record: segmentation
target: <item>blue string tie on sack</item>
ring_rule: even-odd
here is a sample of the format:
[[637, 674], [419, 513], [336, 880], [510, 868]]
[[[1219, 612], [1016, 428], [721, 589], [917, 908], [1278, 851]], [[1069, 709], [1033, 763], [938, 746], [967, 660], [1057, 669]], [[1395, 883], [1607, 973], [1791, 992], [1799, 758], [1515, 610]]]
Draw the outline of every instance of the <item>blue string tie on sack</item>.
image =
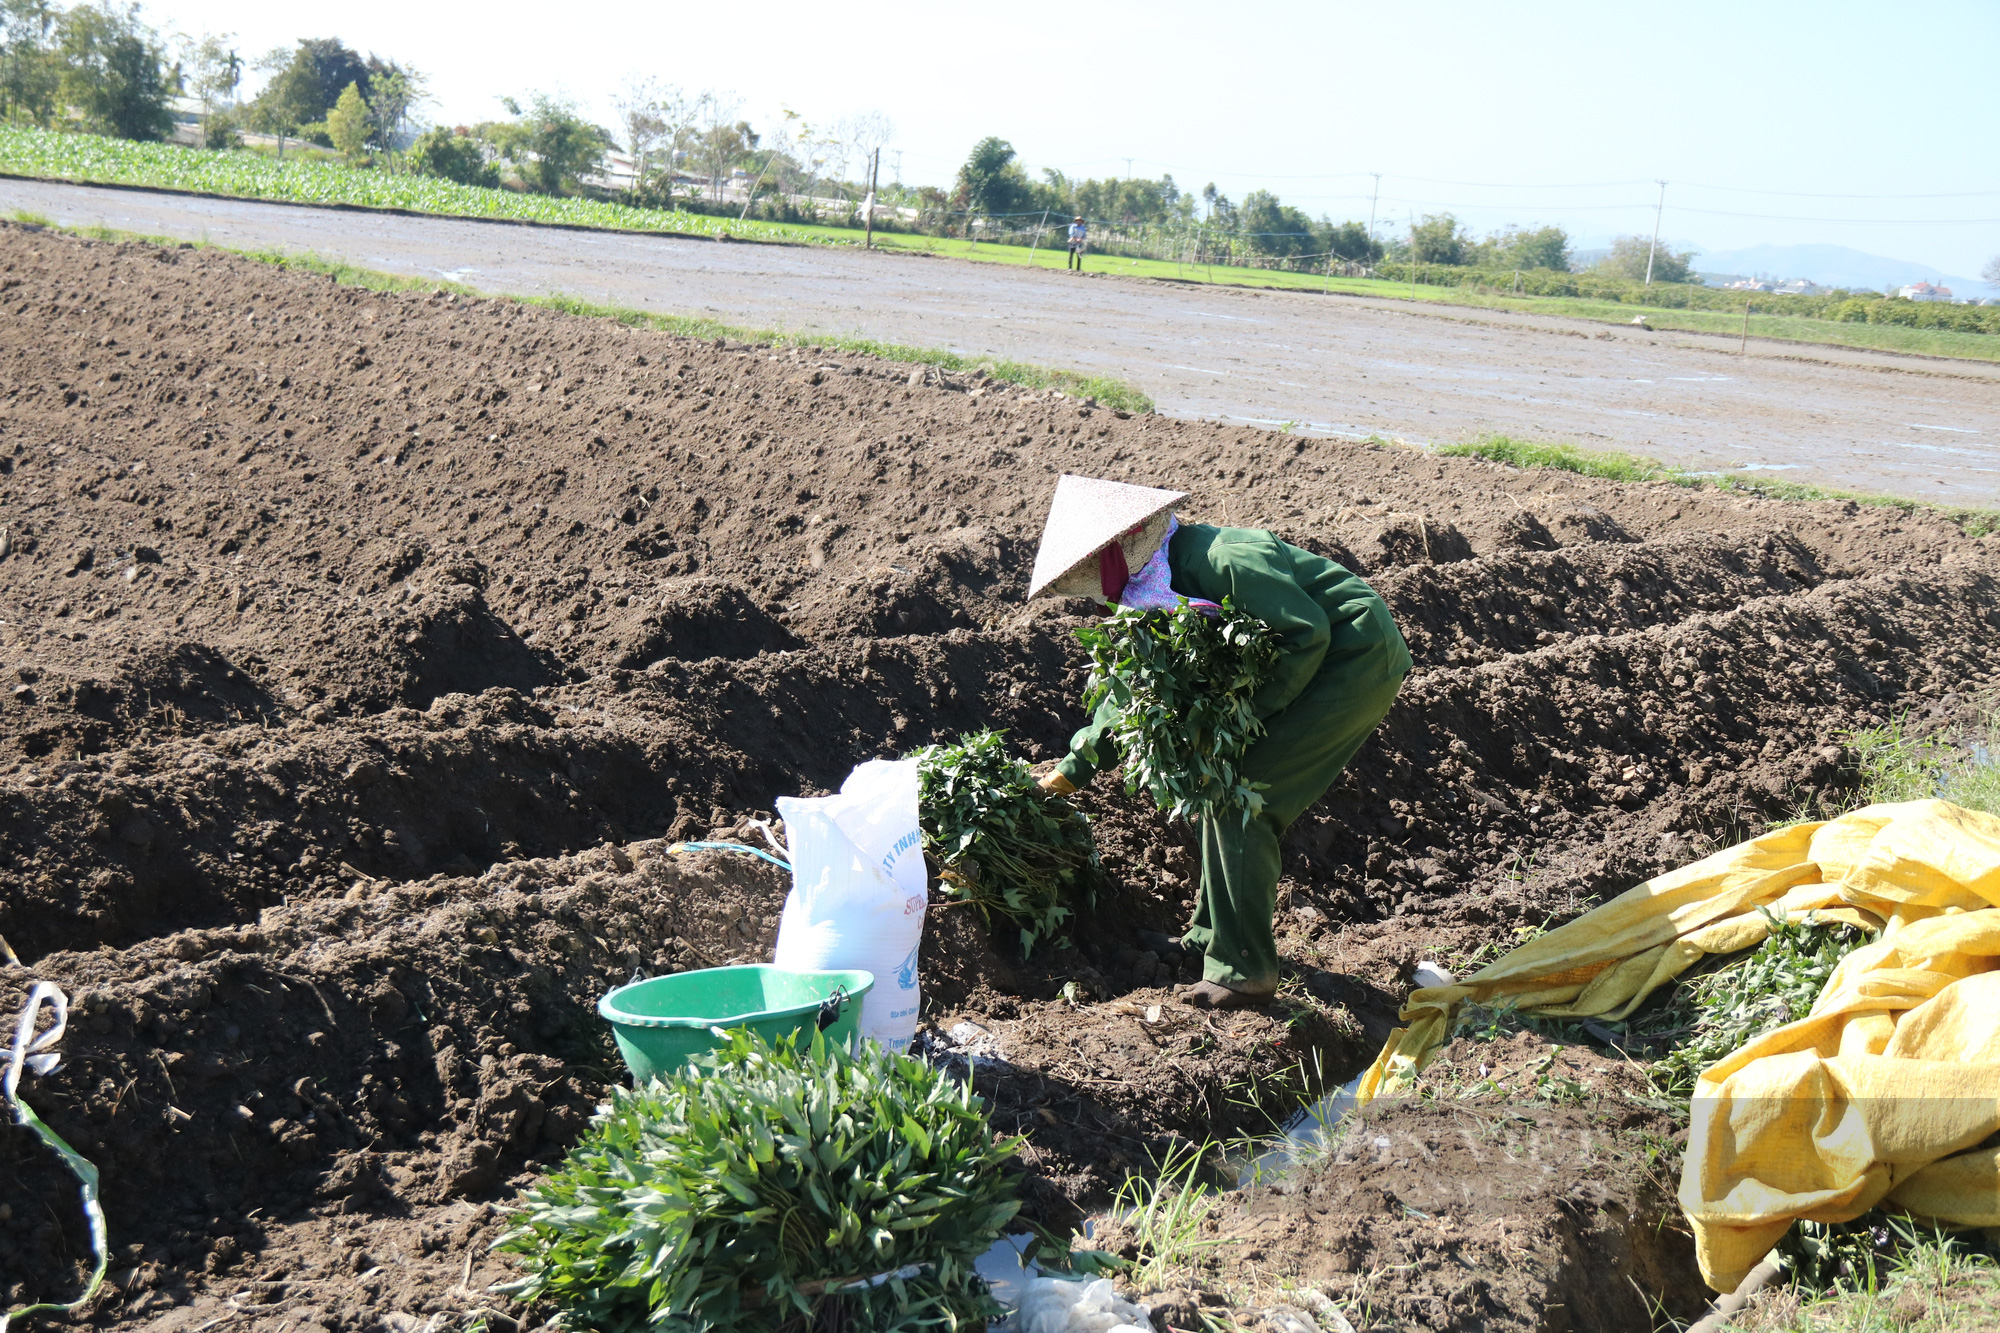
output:
[[726, 851], [756, 856], [789, 872], [792, 868], [789, 863], [775, 855], [758, 848], [731, 842], [698, 841], [674, 843], [667, 848], [669, 854], [677, 855], [689, 851]]

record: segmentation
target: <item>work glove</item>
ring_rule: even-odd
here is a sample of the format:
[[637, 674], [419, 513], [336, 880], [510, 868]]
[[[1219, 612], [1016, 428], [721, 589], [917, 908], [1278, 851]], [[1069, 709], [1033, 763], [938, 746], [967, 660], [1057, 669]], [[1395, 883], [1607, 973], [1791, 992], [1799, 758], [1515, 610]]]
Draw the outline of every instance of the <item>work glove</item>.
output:
[[1057, 769], [1052, 769], [1038, 779], [1038, 785], [1041, 790], [1047, 793], [1060, 796], [1066, 796], [1073, 793], [1077, 790], [1076, 786]]

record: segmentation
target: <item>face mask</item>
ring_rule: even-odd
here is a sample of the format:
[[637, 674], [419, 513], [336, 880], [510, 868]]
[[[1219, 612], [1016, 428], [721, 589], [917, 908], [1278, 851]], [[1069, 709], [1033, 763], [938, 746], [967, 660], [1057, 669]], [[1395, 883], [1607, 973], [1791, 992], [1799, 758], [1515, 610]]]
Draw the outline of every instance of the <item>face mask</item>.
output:
[[[1169, 546], [1178, 526], [1177, 518], [1170, 517], [1159, 545], [1136, 573], [1125, 580], [1119, 594], [1111, 594], [1107, 583], [1107, 597], [1124, 607], [1139, 610], [1174, 610], [1182, 599], [1207, 615], [1218, 615], [1221, 609], [1216, 603], [1196, 598], [1182, 598], [1171, 586]], [[1118, 565], [1125, 565], [1121, 550]], [[1119, 550], [1115, 542], [1109, 550]]]

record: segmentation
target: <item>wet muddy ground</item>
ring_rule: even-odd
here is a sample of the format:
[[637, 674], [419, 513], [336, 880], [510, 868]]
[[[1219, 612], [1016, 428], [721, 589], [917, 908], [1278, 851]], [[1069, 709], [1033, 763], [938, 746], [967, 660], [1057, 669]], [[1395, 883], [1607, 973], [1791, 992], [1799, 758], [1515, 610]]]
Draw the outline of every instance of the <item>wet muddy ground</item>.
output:
[[[1853, 781], [1842, 733], [1904, 711], [1947, 713], [2000, 670], [1999, 546], [1936, 516], [1533, 474], [1405, 450], [1118, 412], [854, 357], [691, 342], [502, 302], [363, 292], [211, 252], [96, 242], [0, 226], [0, 931], [25, 964], [0, 970], [0, 1008], [12, 1013], [32, 976], [59, 981], [79, 1005], [61, 1068], [26, 1085], [41, 1114], [103, 1170], [116, 1282], [88, 1316], [99, 1325], [438, 1330], [494, 1319], [496, 1208], [564, 1152], [618, 1068], [591, 1006], [630, 973], [765, 957], [786, 884], [750, 857], [669, 855], [671, 839], [743, 836], [778, 795], [832, 788], [855, 763], [991, 725], [1043, 759], [1080, 723], [1076, 605], [1022, 603], [1027, 567], [1054, 478], [1066, 470], [1189, 489], [1190, 518], [1266, 526], [1365, 572], [1393, 606], [1419, 664], [1377, 737], [1288, 838], [1279, 927], [1289, 981], [1268, 1010], [1205, 1016], [1172, 1004], [1184, 967], [1146, 944], [1189, 912], [1192, 839], [1102, 779], [1081, 798], [1098, 823], [1111, 888], [1066, 949], [1027, 963], [954, 908], [934, 912], [922, 959], [927, 1049], [974, 1062], [1000, 1127], [1027, 1133], [1025, 1190], [1036, 1219], [1065, 1229], [1174, 1144], [1260, 1132], [1372, 1054], [1419, 958], [1459, 959], [1543, 925]], [[1676, 1312], [1699, 1306], [1686, 1243], [1645, 1183], [1658, 1164], [1602, 1154], [1510, 1204], [1530, 1259], [1493, 1276], [1505, 1233], [1438, 1200], [1331, 1182], [1345, 1221], [1246, 1198], [1243, 1226], [1285, 1231], [1267, 1266], [1352, 1297], [1323, 1266], [1346, 1253], [1390, 1327], [1475, 1330], [1503, 1306], [1526, 1328], [1625, 1327], [1626, 1305], [1571, 1317], [1577, 1273], [1606, 1270]], [[11, 1127], [0, 1139], [0, 1300], [66, 1295], [87, 1248], [66, 1176]], [[1575, 1132], [1637, 1114], [1610, 1081], [1561, 1113]], [[1407, 1215], [1436, 1207], [1474, 1238], [1455, 1252]]]
[[1639, 330], [1571, 319], [1382, 299], [1247, 290], [1119, 278], [1112, 260], [1089, 278], [910, 255], [556, 230], [0, 179], [0, 210], [23, 209], [63, 222], [254, 249], [305, 251], [392, 273], [451, 278], [486, 293], [566, 294], [601, 303], [718, 319], [730, 325], [820, 331], [998, 356], [1118, 377], [1144, 390], [1171, 416], [1278, 425], [1290, 421], [1307, 434], [1449, 442], [1494, 433], [1635, 451], [1696, 469], [1759, 468], [1755, 475], [1967, 505], [2000, 503], [2000, 366], [1750, 339], [1742, 356], [1735, 338]]

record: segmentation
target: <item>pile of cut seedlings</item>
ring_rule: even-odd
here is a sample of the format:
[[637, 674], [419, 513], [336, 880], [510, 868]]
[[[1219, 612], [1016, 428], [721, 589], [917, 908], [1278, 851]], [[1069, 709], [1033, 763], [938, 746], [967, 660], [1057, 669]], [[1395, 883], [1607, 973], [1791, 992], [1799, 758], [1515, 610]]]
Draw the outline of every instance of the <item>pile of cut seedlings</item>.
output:
[[1002, 1313], [974, 1266], [1020, 1209], [1015, 1174], [1003, 1170], [1021, 1140], [994, 1136], [981, 1098], [940, 1070], [865, 1042], [857, 1052], [814, 1035], [769, 1042], [740, 1028], [671, 1077], [613, 1095], [556, 1173], [524, 1194], [515, 1225], [497, 1247], [522, 1256], [527, 1275], [507, 1290], [521, 1300], [551, 1302], [566, 1327], [611, 1333], [836, 1333], [974, 1328]]
[[990, 924], [996, 915], [1017, 925], [1024, 955], [1031, 954], [1037, 942], [1058, 937], [1077, 904], [1089, 906], [1098, 883], [1099, 862], [1089, 820], [1066, 799], [1040, 790], [1026, 762], [1008, 752], [999, 733], [989, 730], [961, 738], [955, 746], [934, 745], [917, 751], [920, 823], [927, 850], [938, 866], [941, 889], [949, 896], [977, 907]]
[[1648, 1073], [1657, 1088], [1680, 1101], [1692, 1097], [1699, 1074], [1759, 1036], [1807, 1016], [1839, 963], [1855, 948], [1869, 940], [1869, 933], [1855, 926], [1821, 919], [1812, 911], [1795, 920], [1760, 907], [1770, 931], [1765, 940], [1755, 948], [1686, 983], [1665, 1012], [1683, 1020], [1685, 1035]]

